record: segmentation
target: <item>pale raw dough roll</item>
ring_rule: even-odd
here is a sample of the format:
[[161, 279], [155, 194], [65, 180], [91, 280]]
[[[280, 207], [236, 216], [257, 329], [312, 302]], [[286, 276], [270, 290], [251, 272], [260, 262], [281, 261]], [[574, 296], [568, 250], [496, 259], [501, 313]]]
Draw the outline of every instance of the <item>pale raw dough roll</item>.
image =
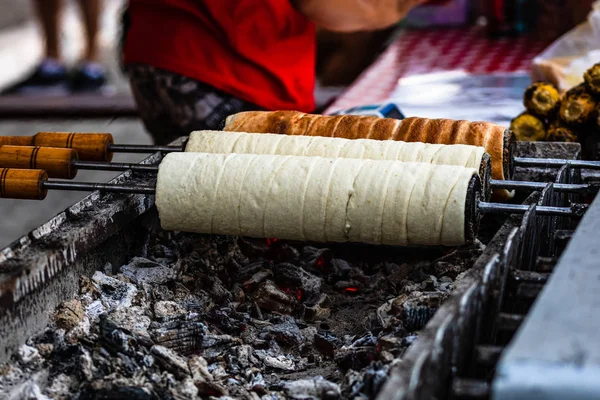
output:
[[354, 139], [337, 138], [314, 136], [294, 136], [274, 134], [262, 134], [239, 132], [209, 131], [196, 131], [191, 133], [185, 150], [186, 152], [264, 154], [306, 156], [316, 156], [328, 158], [352, 158], [382, 160], [394, 160], [406, 162], [421, 162], [442, 165], [455, 165], [479, 169], [485, 149], [481, 146], [432, 144], [417, 142], [407, 142], [388, 140]]
[[473, 168], [392, 161], [271, 155], [241, 154], [171, 153], [166, 155], [159, 168], [156, 201], [162, 227], [167, 230], [299, 240], [343, 242], [356, 242], [393, 245], [459, 245], [465, 243], [465, 204], [469, 183], [477, 171]]

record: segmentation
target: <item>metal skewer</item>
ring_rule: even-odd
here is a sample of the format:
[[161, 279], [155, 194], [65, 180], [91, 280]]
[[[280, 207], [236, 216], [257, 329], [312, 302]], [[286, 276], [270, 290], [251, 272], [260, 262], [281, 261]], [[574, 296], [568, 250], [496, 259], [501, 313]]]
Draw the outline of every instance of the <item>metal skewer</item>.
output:
[[[70, 182], [49, 180], [46, 172], [42, 170], [0, 168], [0, 198], [31, 199], [43, 200], [46, 196], [48, 190], [79, 191], [89, 192], [98, 190], [104, 192], [153, 195], [157, 189], [153, 186], [110, 184], [104, 183]], [[530, 207], [526, 205], [506, 204], [477, 201], [474, 203], [476, 213], [524, 214]], [[536, 206], [537, 213], [541, 215], [569, 216], [578, 217], [584, 215], [587, 205], [577, 204], [570, 207]], [[474, 181], [479, 182], [479, 178], [474, 176]], [[472, 196], [476, 196], [475, 192], [470, 192]]]
[[[547, 182], [516, 181], [515, 181], [490, 179], [489, 185], [494, 189], [520, 190], [537, 191], [543, 190], [548, 184]], [[597, 194], [600, 189], [600, 182], [589, 182], [591, 183], [578, 184], [552, 183], [553, 189], [557, 192], [576, 193], [588, 195], [592, 195]]]
[[[5, 145], [0, 148], [0, 168], [33, 169], [45, 170], [50, 178], [71, 179], [75, 178], [78, 169], [113, 171], [123, 171], [130, 170], [138, 172], [157, 173], [160, 167], [156, 165], [148, 165], [132, 163], [119, 163], [88, 161], [80, 161], [76, 151], [72, 149]], [[536, 191], [543, 190], [548, 184], [544, 182], [535, 182], [500, 180], [490, 179], [486, 185], [494, 189]], [[568, 184], [556, 183], [552, 185], [557, 192], [589, 194], [596, 194], [600, 189], [600, 182], [594, 182], [583, 184]]]
[[515, 166], [549, 167], [554, 168], [560, 168], [565, 165], [573, 168], [592, 169], [600, 169], [600, 161], [576, 160], [564, 159], [542, 158], [536, 158], [514, 157], [513, 160]]
[[157, 173], [159, 168], [157, 165], [152, 165], [132, 163], [99, 162], [83, 161], [75, 161], [70, 165], [77, 169], [90, 170], [113, 171], [123, 171], [130, 170], [138, 172], [144, 172]]
[[[168, 146], [125, 144], [114, 144], [112, 135], [108, 133], [83, 133], [61, 132], [40, 132], [32, 136], [0, 136], [0, 146], [7, 145], [52, 147], [59, 148], [70, 148], [76, 150], [81, 160], [90, 161], [110, 161], [114, 152], [126, 153], [183, 152], [186, 144], [179, 146]], [[509, 164], [516, 166], [529, 166], [559, 168], [565, 165], [573, 168], [594, 169], [600, 169], [600, 161], [572, 160], [566, 159], [513, 157], [511, 154]]]
[[[529, 210], [530, 206], [518, 204], [493, 203], [480, 201], [477, 204], [477, 209], [480, 213], [497, 214], [522, 214]], [[536, 213], [540, 215], [559, 216], [569, 216], [580, 217], [584, 215], [588, 207], [586, 204], [575, 204], [570, 207], [542, 206], [535, 206]]]
[[[147, 186], [137, 186], [96, 183], [87, 183], [56, 181], [45, 181], [42, 185], [43, 188], [49, 190], [95, 191], [96, 190], [105, 192], [154, 195], [156, 191], [155, 187]], [[486, 213], [495, 214], [523, 214], [531, 208], [527, 205], [497, 203], [477, 201], [477, 211], [482, 214]], [[576, 204], [570, 207], [542, 206], [536, 206], [536, 212], [538, 215], [559, 216], [569, 216], [582, 217], [589, 206], [585, 204]]]
[[167, 146], [145, 145], [136, 145], [124, 144], [126, 145], [118, 144], [109, 144], [107, 148], [108, 152], [133, 153], [145, 153], [168, 152], [180, 152], [184, 151], [184, 146]]
[[81, 191], [90, 192], [97, 191], [114, 193], [137, 194], [153, 195], [156, 191], [155, 187], [150, 186], [132, 185], [125, 185], [101, 183], [74, 182], [56, 181], [47, 181], [49, 180], [41, 182], [41, 188], [45, 190]]

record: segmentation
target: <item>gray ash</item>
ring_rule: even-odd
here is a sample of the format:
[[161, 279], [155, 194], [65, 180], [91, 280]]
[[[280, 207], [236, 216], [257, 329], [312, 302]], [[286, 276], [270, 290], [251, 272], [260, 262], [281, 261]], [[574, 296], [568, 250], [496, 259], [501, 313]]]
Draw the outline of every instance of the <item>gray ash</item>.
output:
[[326, 246], [303, 243], [160, 232], [154, 236], [146, 254], [134, 258], [125, 266], [108, 266], [91, 277], [81, 277], [79, 295], [57, 307], [45, 331], [29, 339], [10, 362], [0, 367], [0, 394], [9, 398], [64, 399], [191, 399], [195, 398], [276, 399], [367, 399], [375, 396], [385, 381], [389, 371], [451, 291], [456, 281], [482, 252], [480, 245], [448, 249], [405, 249], [344, 244]]

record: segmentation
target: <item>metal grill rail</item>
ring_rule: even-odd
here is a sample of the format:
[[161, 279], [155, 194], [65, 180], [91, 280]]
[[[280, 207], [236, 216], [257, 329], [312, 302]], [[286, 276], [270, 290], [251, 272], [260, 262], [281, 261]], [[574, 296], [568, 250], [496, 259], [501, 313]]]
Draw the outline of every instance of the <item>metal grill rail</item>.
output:
[[[530, 210], [521, 217], [511, 217], [490, 243], [479, 260], [459, 285], [454, 293], [461, 293], [443, 304], [414, 344], [406, 352], [401, 363], [391, 372], [390, 377], [377, 398], [382, 400], [448, 398], [460, 400], [489, 398], [496, 365], [507, 345], [521, 324], [535, 299], [541, 291], [563, 248], [564, 241], [556, 240], [557, 233], [568, 236], [575, 226], [572, 220], [560, 216], [544, 217], [536, 215], [536, 206], [564, 206], [581, 200], [578, 195], [558, 193], [549, 185], [540, 193], [529, 196]], [[578, 183], [582, 180], [579, 171], [562, 167], [557, 176], [556, 183]]]

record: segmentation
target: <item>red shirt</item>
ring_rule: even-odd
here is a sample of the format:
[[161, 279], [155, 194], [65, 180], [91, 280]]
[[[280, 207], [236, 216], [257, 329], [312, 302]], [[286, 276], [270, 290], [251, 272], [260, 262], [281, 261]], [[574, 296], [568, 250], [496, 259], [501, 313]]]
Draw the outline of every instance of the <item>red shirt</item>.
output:
[[124, 63], [141, 63], [160, 68], [201, 81], [232, 95], [270, 110], [280, 110], [293, 109], [305, 112], [314, 111], [314, 101], [316, 37], [314, 24], [295, 10], [287, 0], [130, 0], [131, 24], [124, 47]]

